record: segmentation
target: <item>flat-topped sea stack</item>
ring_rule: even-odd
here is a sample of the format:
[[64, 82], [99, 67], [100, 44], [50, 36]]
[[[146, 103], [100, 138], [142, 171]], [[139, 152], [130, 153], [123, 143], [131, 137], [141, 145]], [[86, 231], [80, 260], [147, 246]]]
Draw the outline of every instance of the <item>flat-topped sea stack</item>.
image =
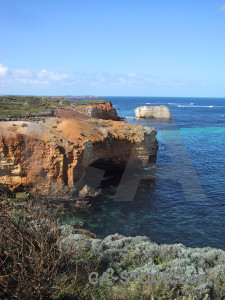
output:
[[170, 120], [172, 117], [170, 111], [168, 107], [164, 105], [159, 105], [161, 106], [142, 106], [135, 109], [135, 114], [137, 118], [154, 118], [160, 120]]
[[[156, 162], [157, 146], [156, 133], [155, 128], [132, 125], [118, 121], [98, 119], [83, 114], [84, 110], [63, 109], [62, 107], [58, 109], [61, 113], [61, 117], [49, 116], [37, 120], [29, 119], [5, 121], [0, 122], [0, 188], [3, 187], [16, 193], [25, 190], [53, 198], [71, 198], [81, 190], [84, 186], [78, 184], [84, 175], [87, 168], [88, 167], [104, 170], [123, 170], [128, 162], [135, 167], [144, 166], [147, 162]], [[108, 111], [111, 106], [106, 103], [97, 104], [101, 111]], [[86, 110], [92, 104], [88, 104]], [[25, 106], [29, 111], [29, 105]]]

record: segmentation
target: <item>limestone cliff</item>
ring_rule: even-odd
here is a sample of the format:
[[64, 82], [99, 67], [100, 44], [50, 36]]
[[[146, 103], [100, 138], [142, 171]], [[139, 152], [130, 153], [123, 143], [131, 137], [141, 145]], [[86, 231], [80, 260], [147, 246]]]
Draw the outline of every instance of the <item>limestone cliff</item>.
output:
[[131, 125], [120, 122], [99, 120], [89, 118], [85, 120], [77, 119], [49, 118], [37, 123], [31, 122], [16, 121], [10, 122], [0, 122], [0, 158], [1, 162], [0, 171], [0, 184], [5, 186], [12, 191], [17, 191], [28, 189], [46, 196], [55, 198], [70, 197], [79, 189], [78, 183], [84, 174], [86, 168], [94, 163], [99, 167], [103, 169], [110, 168], [124, 168], [133, 151], [131, 163], [143, 165], [149, 161], [155, 161], [157, 149], [156, 132], [153, 128], [144, 128], [140, 126]]
[[111, 102], [107, 102], [103, 104], [84, 105], [78, 106], [73, 109], [73, 110], [88, 116], [93, 118], [97, 118], [107, 120], [120, 120], [120, 118], [117, 114], [116, 109], [112, 106]]

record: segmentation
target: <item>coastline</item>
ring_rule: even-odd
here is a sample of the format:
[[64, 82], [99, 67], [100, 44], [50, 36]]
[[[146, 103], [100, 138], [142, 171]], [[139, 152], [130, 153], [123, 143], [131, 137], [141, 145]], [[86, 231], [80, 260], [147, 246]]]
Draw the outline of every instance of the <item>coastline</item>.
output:
[[[74, 177], [66, 176], [65, 182], [62, 175], [69, 174], [65, 168], [65, 160], [68, 167], [68, 159], [73, 151], [77, 153], [71, 161], [73, 165], [77, 165], [78, 158], [82, 156], [82, 162], [86, 161], [86, 167], [100, 167], [106, 170], [113, 167], [117, 170], [124, 168], [130, 156], [131, 145], [138, 144], [136, 156], [137, 160], [133, 166], [137, 167], [137, 162], [143, 165], [152, 157], [155, 163], [157, 150], [156, 132], [153, 128], [147, 129], [143, 127], [126, 123], [119, 121], [99, 119], [99, 115], [95, 118], [89, 115], [90, 110], [83, 109], [82, 113], [62, 109], [57, 117], [49, 117], [39, 120], [4, 121], [0, 123], [2, 141], [1, 161], [2, 181], [7, 180], [7, 184], [19, 194], [23, 192], [31, 192], [26, 188], [34, 184], [29, 179], [35, 178], [46, 199], [62, 199], [65, 195], [69, 195], [66, 201], [70, 199], [79, 199], [81, 208], [88, 209], [89, 198], [94, 196], [98, 181], [90, 189], [83, 184], [74, 194]], [[81, 250], [81, 258], [76, 258], [78, 263], [82, 263], [87, 253], [100, 262], [101, 266], [98, 280], [102, 279], [103, 273], [108, 272], [111, 282], [114, 275], [118, 276], [123, 272], [127, 272], [130, 281], [129, 273], [133, 273], [153, 275], [157, 273], [158, 279], [172, 276], [173, 281], [152, 286], [152, 281], [144, 285], [139, 277], [138, 286], [142, 285], [142, 293], [147, 293], [143, 287], [151, 285], [151, 293], [155, 293], [159, 287], [164, 289], [164, 293], [173, 297], [176, 293], [179, 298], [192, 296], [192, 299], [220, 299], [225, 292], [223, 284], [225, 269], [225, 251], [213, 247], [196, 248], [186, 247], [181, 244], [158, 244], [153, 242], [146, 236], [129, 237], [115, 233], [102, 239], [98, 238], [92, 233], [82, 228], [82, 223], [81, 228], [63, 224], [60, 228], [60, 247], [66, 253], [71, 246], [75, 253]], [[113, 281], [113, 287], [125, 293], [123, 286]], [[31, 173], [26, 174], [25, 164], [35, 166]], [[38, 175], [43, 168], [49, 171], [48, 176], [42, 181], [43, 172]], [[193, 280], [191, 282], [179, 282], [182, 276]], [[82, 165], [78, 164], [79, 168], [75, 178], [78, 182]], [[19, 201], [23, 200], [21, 205], [26, 205], [27, 199], [22, 195]], [[129, 281], [129, 287], [137, 288], [133, 282]], [[46, 164], [39, 161], [47, 155]], [[66, 183], [71, 182], [72, 194]], [[202, 276], [203, 281], [198, 281], [198, 276]], [[57, 166], [57, 172], [54, 174], [54, 166]], [[148, 149], [147, 144], [155, 145]], [[107, 109], [113, 106], [106, 104]], [[55, 191], [56, 198], [50, 189]], [[11, 173], [4, 174], [8, 169]], [[107, 161], [101, 160], [107, 156]], [[100, 111], [105, 105], [101, 104]], [[70, 117], [65, 120], [65, 115]], [[35, 189], [33, 194], [37, 196]], [[24, 184], [25, 190], [21, 189]], [[21, 161], [21, 156], [25, 157]], [[59, 213], [61, 208], [59, 203]], [[116, 299], [120, 299], [118, 294]], [[74, 174], [73, 170], [70, 174]]]
[[[64, 99], [52, 99], [33, 97], [4, 97], [0, 101], [3, 105], [0, 112], [0, 117], [5, 120], [0, 123], [0, 153], [1, 157], [0, 188], [11, 196], [16, 198], [22, 194], [37, 197], [58, 203], [69, 202], [74, 203], [74, 209], [88, 209], [94, 202], [99, 192], [98, 187], [105, 173], [113, 173], [120, 177], [129, 161], [129, 166], [136, 170], [150, 161], [155, 164], [157, 153], [156, 131], [152, 128], [133, 125], [121, 121], [111, 103], [103, 100], [91, 100], [75, 101]], [[34, 101], [37, 101], [39, 110], [35, 116], [29, 116], [28, 112], [32, 110]], [[48, 112], [51, 107], [52, 115], [43, 117], [43, 110]], [[4, 106], [7, 102], [7, 116], [4, 115]], [[22, 109], [17, 105], [24, 105], [26, 110]], [[19, 108], [21, 115], [16, 115]], [[130, 161], [131, 153], [133, 157]]]

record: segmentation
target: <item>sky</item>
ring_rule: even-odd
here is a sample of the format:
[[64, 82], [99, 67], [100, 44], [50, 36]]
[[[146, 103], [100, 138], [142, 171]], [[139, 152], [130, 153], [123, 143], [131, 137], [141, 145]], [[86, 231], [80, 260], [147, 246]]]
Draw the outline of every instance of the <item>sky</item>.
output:
[[225, 0], [118, 0], [38, 0], [8, 0], [0, 2], [0, 94], [41, 95], [85, 95], [108, 96], [159, 96], [182, 97], [225, 97]]

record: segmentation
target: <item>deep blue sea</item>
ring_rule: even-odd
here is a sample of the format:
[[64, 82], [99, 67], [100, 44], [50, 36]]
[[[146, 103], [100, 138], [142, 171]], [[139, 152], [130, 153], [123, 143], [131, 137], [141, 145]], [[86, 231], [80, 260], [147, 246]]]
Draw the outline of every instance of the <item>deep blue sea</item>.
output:
[[[159, 145], [157, 164], [169, 164], [171, 160], [169, 149], [178, 157], [180, 149], [177, 145], [182, 141], [186, 152], [189, 156], [199, 181], [203, 189], [205, 197], [204, 201], [199, 201], [197, 196], [194, 202], [186, 200], [179, 178], [166, 178], [159, 173], [154, 180], [145, 180], [141, 181], [135, 196], [134, 201], [126, 202], [113, 201], [113, 196], [116, 190], [116, 186], [113, 180], [107, 179], [102, 185], [102, 194], [97, 198], [92, 210], [82, 213], [77, 221], [85, 221], [85, 227], [101, 237], [118, 232], [127, 236], [144, 235], [149, 237], [152, 241], [159, 243], [181, 243], [187, 246], [196, 247], [203, 247], [207, 246], [225, 249], [225, 99], [211, 98], [181, 98], [147, 97], [100, 97], [112, 102], [119, 115], [126, 117], [126, 122], [146, 126], [152, 126], [156, 128]], [[171, 111], [174, 120], [164, 122], [151, 119], [145, 120], [135, 120], [134, 109], [139, 106], [148, 105], [162, 105], [167, 105]], [[182, 177], [182, 171], [177, 165], [177, 172]], [[189, 185], [189, 193], [195, 193], [194, 189]]]

